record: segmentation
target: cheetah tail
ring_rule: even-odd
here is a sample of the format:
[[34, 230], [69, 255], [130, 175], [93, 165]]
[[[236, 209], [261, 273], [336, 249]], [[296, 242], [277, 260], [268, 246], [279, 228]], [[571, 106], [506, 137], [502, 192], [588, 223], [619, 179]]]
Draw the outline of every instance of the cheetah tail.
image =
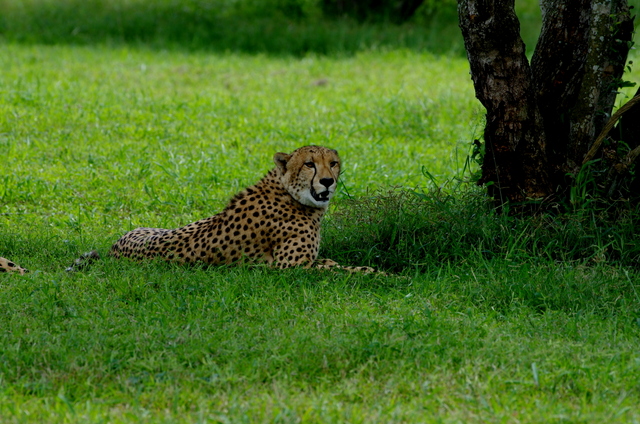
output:
[[100, 255], [96, 250], [92, 250], [92, 251], [84, 253], [81, 257], [77, 258], [70, 266], [66, 268], [66, 272], [74, 272], [84, 270], [91, 264], [96, 261], [100, 259]]
[[24, 275], [26, 273], [30, 271], [26, 269], [21, 267], [15, 263], [8, 259], [1, 257], [0, 258], [0, 272], [9, 272], [7, 273], [16, 272], [20, 274], [20, 275]]

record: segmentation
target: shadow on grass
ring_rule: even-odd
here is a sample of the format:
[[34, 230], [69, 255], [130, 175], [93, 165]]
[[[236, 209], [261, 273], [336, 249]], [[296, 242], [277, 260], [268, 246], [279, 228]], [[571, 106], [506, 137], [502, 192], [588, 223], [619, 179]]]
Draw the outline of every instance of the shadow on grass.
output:
[[428, 268], [435, 264], [462, 264], [470, 262], [483, 263], [498, 260], [525, 263], [609, 264], [637, 269], [640, 258], [640, 239], [636, 232], [638, 211], [632, 208], [623, 211], [595, 207], [564, 214], [542, 214], [532, 217], [523, 218], [497, 213], [480, 189], [462, 187], [450, 191], [437, 189], [416, 192], [397, 190], [375, 193], [367, 197], [347, 200], [339, 204], [323, 225], [324, 235], [321, 253], [340, 262], [378, 267], [393, 272], [414, 268]]
[[361, 50], [395, 48], [442, 53], [464, 54], [464, 50], [454, 11], [439, 12], [430, 19], [431, 23], [398, 25], [384, 24], [362, 24], [349, 20], [326, 20], [319, 17], [293, 17], [276, 9], [267, 9], [269, 4], [242, 9], [230, 2], [182, 0], [163, 1], [49, 0], [1, 0], [0, 5], [0, 35], [4, 41], [39, 44], [140, 44], [153, 48], [168, 49], [207, 50], [221, 52], [236, 52], [299, 56], [311, 53], [325, 55], [349, 55]]

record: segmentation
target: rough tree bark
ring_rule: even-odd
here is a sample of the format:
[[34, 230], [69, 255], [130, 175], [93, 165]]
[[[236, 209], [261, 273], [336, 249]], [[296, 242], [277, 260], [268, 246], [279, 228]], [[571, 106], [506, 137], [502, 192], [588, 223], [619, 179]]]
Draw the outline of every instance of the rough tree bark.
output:
[[513, 1], [486, 1], [464, 0], [459, 2], [459, 15], [477, 97], [487, 110], [484, 134], [485, 146], [481, 183], [491, 183], [488, 187], [490, 195], [500, 201], [522, 201], [528, 198], [542, 198], [549, 195], [551, 188], [546, 169], [546, 141], [533, 87], [531, 70], [525, 54], [525, 46], [519, 34], [519, 22], [514, 12]]
[[489, 194], [500, 203], [550, 199], [558, 200], [565, 194], [590, 147], [610, 117], [632, 39], [633, 23], [626, 0], [541, 0], [543, 20], [541, 34], [530, 64], [525, 55], [525, 46], [519, 34], [519, 22], [514, 11], [514, 0], [458, 0], [458, 13], [477, 97], [487, 110], [484, 138], [485, 152], [480, 183], [488, 184]]

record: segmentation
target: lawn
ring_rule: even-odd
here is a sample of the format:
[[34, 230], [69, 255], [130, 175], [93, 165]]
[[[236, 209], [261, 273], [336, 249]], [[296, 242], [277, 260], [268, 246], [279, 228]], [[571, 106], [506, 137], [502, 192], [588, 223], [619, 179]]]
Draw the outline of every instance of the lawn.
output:
[[308, 144], [328, 145], [339, 150], [344, 159], [343, 194], [357, 195], [382, 187], [423, 185], [427, 182], [421, 171], [422, 166], [443, 179], [460, 171], [482, 118], [469, 81], [464, 60], [402, 51], [368, 53], [337, 59], [310, 56], [302, 59], [230, 54], [185, 53], [121, 48], [54, 47], [5, 45], [0, 79], [2, 90], [0, 142], [10, 164], [0, 186], [7, 226], [26, 221], [32, 226], [42, 219], [51, 232], [62, 237], [71, 229], [87, 233], [113, 236], [146, 222], [174, 226], [218, 211], [236, 191], [256, 181], [273, 166], [272, 154]]
[[[620, 257], [640, 249], [633, 230], [621, 235], [615, 226], [591, 234], [588, 224], [598, 217], [588, 214], [568, 223], [559, 219], [523, 222], [492, 214], [476, 188], [453, 190], [453, 177], [462, 175], [472, 140], [481, 135], [484, 113], [474, 97], [465, 57], [404, 48], [366, 49], [355, 53], [289, 55], [108, 43], [79, 44], [0, 43], [0, 141], [5, 165], [0, 168], [0, 254], [34, 271], [24, 276], [0, 275], [0, 422], [178, 422], [183, 423], [294, 422], [640, 422], [640, 281], [636, 256]], [[337, 148], [344, 162], [342, 186], [327, 219], [323, 253], [352, 265], [372, 265], [393, 271], [391, 275], [357, 275], [297, 269], [278, 271], [263, 267], [182, 267], [160, 262], [136, 263], [106, 258], [86, 271], [70, 274], [63, 271], [77, 255], [94, 248], [104, 254], [120, 234], [139, 226], [175, 227], [218, 212], [235, 192], [257, 180], [273, 166], [272, 155], [309, 143]], [[378, 223], [352, 202], [361, 201], [388, 221], [406, 223], [387, 246], [421, 254], [388, 251], [393, 263], [379, 257]], [[399, 185], [421, 194], [395, 197], [387, 191]], [[589, 250], [585, 255], [562, 253], [573, 247]], [[561, 242], [547, 234], [565, 233]], [[433, 194], [434, 179], [443, 189]]]

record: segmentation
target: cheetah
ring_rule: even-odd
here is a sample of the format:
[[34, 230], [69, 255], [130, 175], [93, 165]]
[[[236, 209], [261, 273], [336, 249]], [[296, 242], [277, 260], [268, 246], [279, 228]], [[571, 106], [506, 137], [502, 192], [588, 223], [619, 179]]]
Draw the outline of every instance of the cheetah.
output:
[[137, 260], [156, 257], [180, 263], [202, 262], [207, 264], [264, 263], [279, 268], [288, 268], [294, 266], [325, 268], [340, 268], [350, 271], [373, 272], [373, 268], [341, 266], [329, 259], [318, 260], [321, 221], [336, 190], [341, 164], [337, 151], [322, 146], [304, 146], [290, 153], [276, 153], [273, 159], [276, 166], [265, 175], [259, 182], [235, 195], [222, 212], [177, 229], [137, 228], [123, 235], [111, 248], [110, 255], [117, 258], [129, 258]]
[[[350, 271], [374, 272], [374, 268], [341, 266], [331, 259], [317, 259], [320, 240], [320, 223], [336, 190], [341, 164], [337, 151], [319, 146], [304, 146], [289, 154], [279, 153], [274, 154], [275, 167], [256, 184], [235, 195], [223, 211], [218, 214], [176, 229], [138, 228], [123, 235], [111, 248], [110, 255], [116, 258], [129, 258], [137, 260], [158, 257], [181, 263], [202, 262], [208, 264], [231, 264], [246, 261], [253, 263], [264, 263], [281, 268], [296, 266], [323, 268], [338, 268]], [[83, 268], [100, 257], [96, 251], [91, 251], [79, 258], [66, 270], [73, 271]], [[23, 274], [29, 271], [0, 256], [0, 272], [16, 272]]]
[[[116, 258], [130, 258], [136, 260], [158, 257], [180, 263], [231, 264], [243, 262], [263, 263], [280, 268], [288, 268], [294, 266], [343, 269], [354, 272], [375, 272], [374, 268], [342, 266], [329, 259], [318, 259], [321, 220], [336, 189], [340, 172], [341, 162], [336, 150], [318, 146], [304, 146], [289, 154], [276, 153], [273, 160], [276, 166], [257, 183], [235, 195], [222, 212], [177, 229], [137, 228], [123, 235], [111, 248], [109, 254]], [[83, 268], [100, 257], [96, 251], [90, 251], [75, 261], [66, 271], [75, 271]], [[23, 275], [27, 270], [4, 258], [0, 258], [0, 272], [18, 272]]]

